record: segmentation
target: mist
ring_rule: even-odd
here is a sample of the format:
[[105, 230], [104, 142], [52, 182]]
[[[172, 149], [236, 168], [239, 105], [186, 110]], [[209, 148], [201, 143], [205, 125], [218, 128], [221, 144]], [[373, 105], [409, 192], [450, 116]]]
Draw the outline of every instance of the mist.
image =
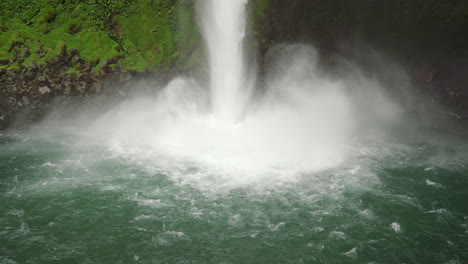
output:
[[194, 166], [203, 170], [202, 175], [184, 175], [196, 182], [202, 177], [217, 175], [215, 181], [233, 187], [263, 184], [265, 180], [282, 182], [295, 181], [300, 175], [328, 170], [342, 166], [360, 167], [366, 164], [349, 164], [371, 145], [378, 144], [385, 145], [398, 129], [410, 130], [413, 120], [408, 119], [408, 108], [413, 102], [409, 79], [404, 70], [396, 63], [366, 46], [354, 52], [366, 64], [361, 64], [345, 57], [335, 56], [333, 67], [325, 67], [321, 62], [321, 55], [313, 46], [306, 44], [279, 44], [270, 49], [266, 56], [268, 62], [261, 77], [256, 74], [257, 69], [246, 63], [245, 26], [245, 1], [207, 1], [198, 1], [197, 11], [207, 50], [207, 68], [204, 76], [187, 74], [175, 77], [165, 85], [146, 84], [136, 81], [124, 100], [102, 99], [85, 103], [81, 108], [59, 109], [51, 114], [40, 127], [45, 127], [49, 131], [63, 131], [79, 138], [77, 145], [96, 144], [118, 155], [154, 162], [170, 171]]
[[[389, 87], [382, 84], [379, 78], [365, 72], [362, 68], [344, 59], [339, 59], [339, 65], [333, 73], [324, 69], [319, 64], [319, 54], [312, 46], [303, 44], [278, 45], [268, 53], [272, 62], [266, 72], [262, 86], [255, 89], [264, 91], [251, 98], [251, 103], [245, 108], [243, 118], [233, 122], [216, 116], [212, 109], [209, 84], [190, 75], [176, 77], [166, 85], [154, 87], [144, 83], [135, 83], [132, 90], [141, 92], [135, 92], [119, 102], [111, 101], [90, 101], [80, 108], [72, 108], [70, 112], [60, 108], [45, 120], [33, 133], [55, 133], [60, 132], [78, 137], [77, 146], [96, 144], [115, 154], [160, 164], [163, 159], [167, 170], [192, 166], [203, 168], [203, 178], [218, 174], [216, 181], [231, 187], [262, 184], [267, 180], [282, 182], [294, 181], [302, 174], [322, 171], [339, 167], [361, 154], [355, 150], [364, 147], [362, 142], [370, 138], [374, 141], [384, 141], [395, 125], [402, 119], [403, 109], [396, 98], [389, 95]], [[195, 181], [201, 175], [185, 176]], [[408, 84], [396, 82], [400, 85]]]

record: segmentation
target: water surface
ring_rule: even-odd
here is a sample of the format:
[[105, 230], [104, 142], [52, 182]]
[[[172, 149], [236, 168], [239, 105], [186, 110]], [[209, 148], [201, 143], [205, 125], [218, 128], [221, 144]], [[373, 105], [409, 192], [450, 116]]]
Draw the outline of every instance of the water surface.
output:
[[358, 137], [351, 145], [353, 156], [338, 166], [312, 172], [305, 171], [292, 175], [251, 175], [251, 180], [236, 181], [236, 172], [228, 173], [204, 166], [196, 162], [167, 156], [152, 149], [117, 150], [95, 142], [75, 133], [55, 132], [40, 127], [30, 132], [11, 132], [0, 136], [0, 259], [2, 263], [466, 263], [468, 259], [468, 142], [463, 131], [424, 130], [416, 137], [396, 133], [385, 141]]

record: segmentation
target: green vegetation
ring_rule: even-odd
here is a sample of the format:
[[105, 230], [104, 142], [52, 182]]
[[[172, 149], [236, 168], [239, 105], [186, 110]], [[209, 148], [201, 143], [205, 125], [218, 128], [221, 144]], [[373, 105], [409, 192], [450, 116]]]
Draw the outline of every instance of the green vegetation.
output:
[[[112, 67], [118, 67], [124, 70], [135, 70], [141, 72], [160, 69], [192, 67], [198, 64], [201, 56], [200, 33], [196, 25], [194, 15], [194, 0], [0, 0], [0, 52], [1, 68], [13, 69], [34, 63], [40, 65], [55, 59], [64, 51], [70, 53], [74, 48], [82, 59], [72, 67], [78, 68], [84, 64], [91, 65], [93, 71], [98, 72], [103, 61], [109, 61]], [[393, 46], [393, 40], [403, 40], [407, 42], [424, 43], [425, 47], [443, 45], [449, 43], [464, 43], [456, 40], [464, 37], [468, 25], [468, 1], [406, 0], [385, 1], [363, 0], [346, 1], [338, 0], [316, 1], [250, 0], [248, 8], [249, 12], [249, 38], [258, 48], [265, 50], [277, 41], [288, 40], [295, 36], [303, 36], [324, 42], [326, 47], [339, 37], [346, 38], [351, 34]]]
[[262, 18], [266, 16], [266, 12], [268, 8], [269, 4], [269, 0], [255, 0], [257, 1], [253, 1], [254, 8], [253, 9], [255, 12], [255, 17], [258, 18]]
[[[248, 32], [251, 36], [252, 41], [254, 46], [258, 48], [260, 45], [264, 46], [270, 41], [265, 38], [261, 37], [265, 31], [265, 27], [267, 24], [265, 21], [268, 15], [267, 13], [269, 5], [272, 0], [254, 0], [248, 2]], [[274, 10], [269, 10], [272, 11]]]
[[114, 17], [113, 24], [118, 26], [120, 31], [120, 40], [125, 51], [130, 55], [123, 60], [124, 64], [130, 67], [141, 71], [145, 69], [153, 69], [159, 67], [165, 67], [180, 62], [182, 54], [186, 54], [189, 47], [195, 47], [197, 38], [193, 35], [197, 33], [195, 26], [193, 15], [193, 11], [190, 5], [182, 3], [178, 6], [174, 5], [171, 0], [161, 0], [157, 6], [151, 1], [141, 1], [138, 7], [138, 12], [128, 15], [119, 15]]
[[136, 70], [140, 72], [162, 68], [166, 69], [176, 65], [182, 67], [182, 59], [186, 54], [191, 55], [198, 43], [199, 38], [194, 36], [198, 35], [194, 21], [191, 6], [194, 1], [148, 0], [2, 0], [0, 4], [0, 60], [11, 60], [9, 64], [1, 67], [12, 69], [23, 65], [27, 66], [33, 62], [37, 65], [43, 64], [57, 57], [65, 51], [69, 52], [74, 48], [85, 62], [94, 65], [93, 71], [99, 71], [100, 63], [107, 60], [118, 63], [123, 70]]

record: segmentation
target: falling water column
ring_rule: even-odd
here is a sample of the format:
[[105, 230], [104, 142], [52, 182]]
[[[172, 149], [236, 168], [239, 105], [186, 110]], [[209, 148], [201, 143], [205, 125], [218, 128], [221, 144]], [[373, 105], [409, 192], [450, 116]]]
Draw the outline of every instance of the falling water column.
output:
[[209, 57], [211, 102], [213, 112], [218, 119], [222, 119], [223, 121], [234, 122], [240, 119], [249, 96], [248, 92], [245, 88], [245, 73], [243, 47], [243, 42], [245, 34], [245, 7], [248, 0], [199, 0], [199, 12], [203, 35], [207, 45]]

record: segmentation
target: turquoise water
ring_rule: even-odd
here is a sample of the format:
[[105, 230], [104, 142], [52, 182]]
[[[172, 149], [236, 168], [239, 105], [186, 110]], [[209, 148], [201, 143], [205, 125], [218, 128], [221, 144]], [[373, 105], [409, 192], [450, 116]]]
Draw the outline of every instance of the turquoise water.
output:
[[286, 177], [266, 177], [244, 184], [230, 185], [226, 179], [237, 175], [222, 175], [187, 160], [175, 160], [147, 150], [120, 152], [72, 133], [48, 131], [41, 127], [32, 132], [11, 132], [0, 135], [0, 263], [468, 263], [468, 141], [465, 132], [426, 130], [414, 136], [396, 134], [384, 140], [361, 138], [351, 144], [353, 155], [344, 163], [336, 167], [313, 172], [304, 172]]

